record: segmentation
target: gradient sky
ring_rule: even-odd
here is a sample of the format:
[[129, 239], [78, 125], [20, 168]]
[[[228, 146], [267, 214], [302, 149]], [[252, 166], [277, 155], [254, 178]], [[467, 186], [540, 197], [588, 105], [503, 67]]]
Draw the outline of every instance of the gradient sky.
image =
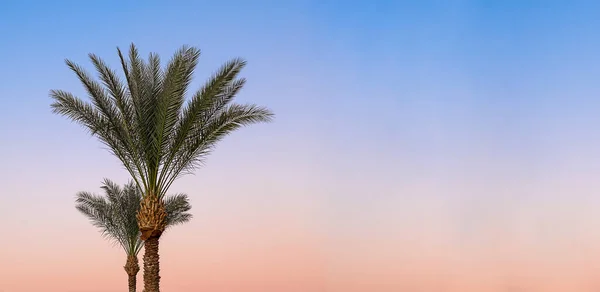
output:
[[168, 231], [161, 239], [161, 284], [163, 291], [318, 292], [376, 292], [596, 291], [600, 288], [600, 195], [600, 81], [600, 1], [221, 1], [143, 1], [13, 1], [4, 1], [0, 13], [0, 182], [3, 187], [0, 197], [0, 292], [68, 292], [123, 291], [126, 283], [124, 252], [101, 239], [99, 233], [73, 208], [76, 191], [98, 192], [104, 176], [122, 184], [129, 178], [116, 159], [80, 127], [50, 112], [49, 89], [65, 89], [85, 98], [84, 90], [63, 62], [66, 57], [91, 69], [86, 53], [95, 53], [117, 68], [116, 47], [126, 48], [133, 41], [145, 56], [150, 50], [168, 59], [183, 43], [201, 48], [202, 55], [192, 88], [197, 88], [221, 63], [239, 55], [249, 61], [243, 74], [249, 81], [237, 100], [268, 106], [277, 114], [275, 122], [242, 129], [223, 141], [202, 169], [175, 182], [171, 192], [186, 192], [192, 200], [194, 221]]

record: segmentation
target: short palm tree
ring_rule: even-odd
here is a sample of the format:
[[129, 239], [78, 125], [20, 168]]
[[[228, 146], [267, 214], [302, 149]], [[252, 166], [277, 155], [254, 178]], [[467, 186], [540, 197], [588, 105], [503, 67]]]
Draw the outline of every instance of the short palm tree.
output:
[[198, 49], [185, 46], [176, 52], [165, 68], [161, 68], [160, 59], [157, 54], [151, 53], [147, 61], [140, 58], [137, 48], [132, 43], [127, 60], [117, 47], [117, 50], [126, 83], [96, 55], [89, 55], [101, 79], [101, 83], [95, 80], [81, 67], [68, 60], [66, 64], [76, 74], [88, 93], [92, 103], [86, 102], [65, 91], [52, 89], [50, 96], [55, 100], [51, 105], [53, 112], [65, 116], [82, 125], [107, 146], [110, 151], [121, 161], [143, 193], [138, 219], [141, 237], [145, 242], [144, 267], [144, 292], [159, 292], [159, 258], [158, 249], [159, 239], [166, 226], [166, 213], [163, 197], [171, 185], [176, 179], [200, 166], [217, 143], [230, 133], [245, 125], [270, 121], [274, 115], [266, 108], [250, 104], [245, 105], [233, 103], [233, 99], [245, 83], [245, 79], [237, 77], [246, 63], [243, 59], [234, 59], [226, 63], [186, 102], [186, 96], [200, 53]]
[[[93, 225], [101, 229], [102, 235], [117, 242], [126, 251], [127, 259], [124, 268], [128, 276], [129, 292], [136, 292], [136, 278], [139, 268], [137, 255], [144, 243], [141, 239], [136, 216], [139, 210], [142, 194], [134, 183], [130, 182], [122, 188], [109, 180], [105, 180], [102, 187], [106, 196], [100, 196], [85, 192], [78, 192], [76, 202], [76, 208], [82, 213], [89, 218]], [[166, 228], [189, 221], [193, 216], [188, 212], [191, 208], [185, 193], [165, 197]]]

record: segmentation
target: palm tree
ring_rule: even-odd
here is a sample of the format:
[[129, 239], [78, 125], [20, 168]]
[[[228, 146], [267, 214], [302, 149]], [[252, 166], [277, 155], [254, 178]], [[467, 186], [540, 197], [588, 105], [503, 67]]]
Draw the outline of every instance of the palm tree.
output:
[[93, 79], [83, 68], [68, 60], [66, 64], [77, 75], [90, 97], [92, 103], [86, 102], [70, 93], [62, 90], [52, 90], [49, 95], [55, 100], [51, 105], [53, 112], [64, 116], [82, 125], [101, 141], [122, 163], [144, 194], [137, 217], [142, 239], [145, 243], [144, 266], [144, 292], [159, 292], [159, 256], [158, 251], [159, 239], [166, 226], [166, 216], [164, 196], [173, 182], [184, 174], [192, 173], [196, 167], [200, 166], [217, 143], [230, 133], [245, 125], [271, 121], [273, 114], [269, 109], [251, 104], [237, 104], [232, 101], [245, 83], [245, 79], [237, 77], [247, 62], [238, 58], [227, 62], [186, 102], [186, 94], [201, 52], [197, 48], [184, 46], [176, 52], [165, 68], [161, 68], [160, 57], [152, 52], [146, 62], [140, 57], [137, 49], [132, 43], [127, 60], [118, 47], [117, 50], [126, 83], [95, 54], [89, 56], [99, 75], [101, 83]]
[[[77, 192], [76, 209], [89, 218], [93, 225], [101, 229], [103, 236], [112, 240], [120, 245], [126, 251], [127, 259], [124, 269], [128, 275], [129, 292], [136, 292], [136, 278], [139, 268], [137, 256], [143, 245], [140, 235], [136, 216], [139, 210], [142, 194], [134, 183], [130, 182], [122, 188], [109, 180], [105, 179], [102, 187], [106, 196], [99, 196], [86, 192]], [[193, 216], [187, 212], [191, 209], [187, 195], [181, 194], [165, 197], [166, 228], [189, 221]]]

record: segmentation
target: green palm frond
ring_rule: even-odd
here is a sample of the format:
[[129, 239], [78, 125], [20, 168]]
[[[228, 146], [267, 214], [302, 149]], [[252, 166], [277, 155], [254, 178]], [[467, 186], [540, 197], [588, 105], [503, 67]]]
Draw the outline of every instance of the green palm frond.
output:
[[183, 194], [175, 194], [164, 198], [165, 208], [167, 215], [167, 227], [173, 226], [187, 222], [192, 219], [192, 214], [188, 213], [191, 208], [187, 195]]
[[[104, 196], [95, 195], [87, 192], [79, 192], [76, 197], [76, 209], [86, 216], [94, 226], [100, 229], [102, 236], [123, 247], [128, 255], [137, 255], [143, 245], [143, 241], [141, 240], [136, 215], [139, 209], [142, 198], [141, 192], [135, 183], [131, 182], [122, 187], [107, 179], [105, 179], [101, 188], [104, 190]], [[177, 194], [172, 196], [167, 196], [164, 198], [167, 215], [167, 227], [188, 222], [193, 216], [188, 212], [191, 208], [186, 194]]]
[[103, 197], [98, 196], [85, 192], [81, 192], [77, 194], [76, 205], [76, 209], [89, 218], [93, 225], [101, 230], [102, 236], [114, 242], [119, 244], [125, 248], [129, 245], [126, 234], [118, 221], [114, 216], [113, 206]]
[[260, 122], [266, 122], [270, 120], [269, 110], [253, 105], [239, 105], [235, 104], [227, 107], [222, 110], [204, 124], [199, 131], [189, 133], [186, 143], [179, 150], [175, 156], [173, 164], [174, 175], [166, 182], [166, 188], [170, 187], [176, 177], [183, 173], [191, 173], [197, 165], [201, 164], [206, 157], [211, 152], [218, 142], [230, 133], [239, 128], [245, 125]]
[[132, 43], [126, 56], [117, 48], [125, 83], [97, 55], [89, 54], [101, 82], [96, 81], [79, 66], [67, 60], [67, 65], [77, 76], [89, 95], [89, 103], [65, 91], [55, 90], [49, 92], [54, 101], [51, 105], [53, 112], [64, 116], [82, 125], [107, 146], [114, 155], [120, 159], [144, 195], [155, 195], [162, 198], [174, 180], [200, 166], [216, 144], [228, 134], [246, 125], [271, 121], [273, 113], [266, 108], [253, 105], [240, 105], [232, 102], [247, 81], [238, 76], [246, 64], [244, 60], [237, 58], [225, 63], [210, 79], [185, 102], [201, 51], [193, 47], [184, 46], [178, 50], [163, 68], [159, 56], [151, 53], [147, 60], [142, 59], [136, 47]]

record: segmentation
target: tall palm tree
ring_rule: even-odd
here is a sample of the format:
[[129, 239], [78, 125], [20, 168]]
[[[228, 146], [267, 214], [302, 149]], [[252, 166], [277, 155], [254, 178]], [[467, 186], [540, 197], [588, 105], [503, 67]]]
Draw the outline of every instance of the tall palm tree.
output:
[[[134, 183], [130, 182], [122, 188], [109, 180], [105, 179], [102, 187], [106, 196], [100, 196], [85, 192], [78, 192], [76, 198], [76, 208], [88, 218], [94, 226], [100, 228], [104, 237], [111, 239], [120, 245], [126, 251], [127, 259], [124, 268], [128, 276], [128, 286], [130, 292], [136, 292], [136, 278], [139, 268], [137, 256], [143, 245], [140, 235], [136, 216], [139, 210], [142, 194]], [[193, 216], [188, 212], [191, 208], [186, 194], [178, 194], [164, 198], [166, 215], [166, 228], [189, 221]]]
[[138, 215], [138, 224], [141, 231], [141, 239], [145, 241], [144, 268], [144, 292], [159, 292], [159, 239], [166, 226], [166, 212], [163, 197], [173, 182], [184, 174], [190, 173], [204, 162], [206, 157], [220, 140], [233, 131], [243, 126], [272, 120], [273, 114], [269, 109], [251, 104], [237, 104], [232, 101], [245, 83], [245, 79], [237, 77], [247, 62], [238, 58], [227, 62], [186, 102], [186, 94], [201, 52], [197, 48], [184, 46], [176, 52], [165, 68], [161, 68], [160, 56], [151, 52], [147, 61], [141, 59], [137, 49], [132, 43], [127, 60], [118, 47], [117, 50], [126, 83], [95, 54], [88, 55], [99, 74], [101, 83], [93, 79], [83, 68], [68, 60], [66, 64], [76, 74], [91, 98], [91, 104], [65, 91], [52, 89], [50, 96], [55, 100], [51, 105], [53, 112], [65, 116], [82, 125], [107, 146], [110, 151], [121, 161], [143, 193], [143, 197]]

